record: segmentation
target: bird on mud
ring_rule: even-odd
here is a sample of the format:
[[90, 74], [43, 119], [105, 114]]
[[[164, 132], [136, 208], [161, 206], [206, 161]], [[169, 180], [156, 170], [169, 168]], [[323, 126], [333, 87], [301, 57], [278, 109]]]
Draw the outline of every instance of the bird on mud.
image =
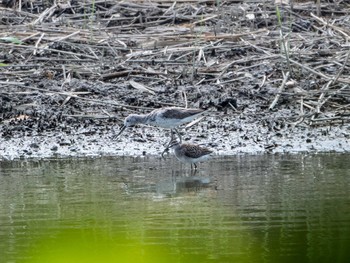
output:
[[156, 109], [151, 112], [147, 114], [131, 114], [125, 118], [124, 123], [119, 132], [115, 137], [115, 138], [119, 137], [122, 132], [128, 127], [134, 126], [138, 124], [142, 124], [166, 128], [171, 130], [171, 139], [163, 153], [169, 148], [170, 142], [174, 139], [173, 137], [174, 131], [178, 136], [181, 143], [182, 139], [180, 134], [176, 128], [182, 124], [189, 123], [197, 118], [206, 111], [202, 109], [191, 108], [169, 107], [164, 108]]
[[193, 165], [195, 170], [197, 169], [197, 165], [196, 163], [205, 161], [209, 159], [212, 155], [213, 151], [205, 147], [193, 144], [182, 143], [175, 141], [173, 141], [169, 146], [169, 148], [173, 149], [175, 155], [178, 160], [184, 163], [190, 163], [191, 165], [191, 170], [193, 170]]

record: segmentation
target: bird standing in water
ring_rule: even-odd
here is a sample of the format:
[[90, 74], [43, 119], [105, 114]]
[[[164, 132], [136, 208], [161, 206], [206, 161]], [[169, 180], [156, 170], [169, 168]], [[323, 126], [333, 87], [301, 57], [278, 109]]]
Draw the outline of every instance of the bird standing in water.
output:
[[206, 111], [205, 110], [192, 108], [168, 107], [164, 108], [156, 109], [151, 112], [147, 114], [131, 114], [124, 119], [124, 124], [119, 132], [115, 138], [117, 138], [127, 127], [131, 127], [137, 124], [143, 124], [167, 128], [171, 130], [171, 139], [165, 151], [168, 149], [170, 143], [173, 139], [173, 135], [174, 131], [178, 136], [181, 143], [182, 139], [180, 134], [176, 128], [181, 125], [193, 121]]
[[193, 169], [193, 165], [196, 171], [197, 167], [196, 163], [208, 160], [213, 152], [213, 151], [205, 147], [193, 144], [182, 144], [178, 142], [175, 141], [170, 143], [169, 147], [173, 149], [176, 157], [179, 160], [185, 163], [190, 163], [191, 165], [191, 170]]

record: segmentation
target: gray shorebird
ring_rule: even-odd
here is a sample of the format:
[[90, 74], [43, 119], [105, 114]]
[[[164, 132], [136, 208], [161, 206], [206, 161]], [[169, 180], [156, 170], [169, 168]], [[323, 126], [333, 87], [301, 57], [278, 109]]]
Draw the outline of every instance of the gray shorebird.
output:
[[173, 135], [174, 131], [178, 136], [181, 143], [182, 139], [180, 134], [176, 128], [181, 125], [193, 121], [206, 111], [205, 110], [192, 108], [168, 107], [164, 108], [156, 109], [151, 112], [147, 114], [131, 114], [124, 119], [124, 124], [119, 132], [115, 137], [116, 138], [128, 127], [136, 126], [134, 125], [139, 124], [143, 124], [165, 128], [171, 129], [171, 139], [168, 146], [173, 139]]
[[176, 158], [179, 160], [185, 163], [190, 163], [191, 165], [191, 169], [192, 171], [194, 165], [194, 169], [198, 169], [196, 163], [208, 160], [213, 152], [213, 151], [205, 147], [193, 144], [182, 144], [176, 141], [170, 143], [169, 148], [173, 148]]

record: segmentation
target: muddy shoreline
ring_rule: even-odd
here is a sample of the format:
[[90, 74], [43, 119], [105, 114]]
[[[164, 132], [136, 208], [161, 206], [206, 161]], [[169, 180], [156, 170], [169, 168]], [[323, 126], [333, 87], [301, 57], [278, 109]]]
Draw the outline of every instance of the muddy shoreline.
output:
[[[114, 139], [123, 122], [124, 112], [117, 117], [92, 118], [88, 117], [74, 116], [69, 117], [57, 116], [52, 108], [49, 112], [53, 115], [33, 117], [22, 120], [14, 119], [7, 123], [0, 125], [1, 136], [0, 141], [0, 159], [33, 158], [100, 156], [118, 156], [129, 155], [133, 156], [148, 155], [158, 155], [164, 150], [163, 145], [169, 140], [169, 131], [159, 128], [148, 126], [139, 126], [127, 129], [118, 139]], [[285, 120], [289, 118], [293, 111], [282, 111], [258, 113], [257, 104], [247, 100], [244, 109], [238, 97], [237, 104], [237, 110], [241, 109], [241, 113], [228, 107], [223, 111], [219, 111], [214, 107], [210, 107], [207, 116], [189, 128], [182, 127], [181, 131], [184, 141], [204, 145], [213, 149], [217, 155], [231, 155], [243, 153], [257, 154], [264, 153], [330, 152], [350, 152], [349, 133], [350, 127], [348, 123], [337, 125], [332, 124], [313, 127], [307, 126], [296, 126], [285, 124]]]
[[350, 152], [350, 147], [350, 73], [348, 44], [350, 23], [347, 17], [350, 8], [349, 4], [322, 4], [320, 15], [312, 14], [316, 10], [313, 2], [299, 1], [293, 6], [279, 6], [279, 16], [275, 4], [247, 3], [192, 2], [173, 5], [161, 1], [118, 3], [111, 1], [98, 1], [92, 5], [71, 1], [69, 6], [57, 4], [45, 6], [39, 1], [32, 6], [0, 6], [2, 16], [0, 23], [0, 159], [102, 156], [126, 156], [161, 155], [170, 132], [154, 127], [139, 126], [124, 132], [118, 140], [112, 139], [129, 113], [146, 113], [156, 108], [171, 106], [202, 108], [209, 112], [204, 119], [190, 127], [181, 129], [185, 141], [208, 146], [218, 155], [313, 152]]

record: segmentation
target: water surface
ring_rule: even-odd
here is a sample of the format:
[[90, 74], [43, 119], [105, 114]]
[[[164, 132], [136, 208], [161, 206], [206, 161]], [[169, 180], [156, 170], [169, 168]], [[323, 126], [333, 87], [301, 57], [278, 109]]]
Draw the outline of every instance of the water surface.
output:
[[104, 158], [0, 162], [0, 262], [217, 262], [350, 262], [350, 154], [323, 154], [319, 155], [273, 155], [221, 157], [199, 165], [199, 172], [192, 174], [188, 165], [182, 165], [170, 157], [164, 161], [157, 157], [141, 158]]

